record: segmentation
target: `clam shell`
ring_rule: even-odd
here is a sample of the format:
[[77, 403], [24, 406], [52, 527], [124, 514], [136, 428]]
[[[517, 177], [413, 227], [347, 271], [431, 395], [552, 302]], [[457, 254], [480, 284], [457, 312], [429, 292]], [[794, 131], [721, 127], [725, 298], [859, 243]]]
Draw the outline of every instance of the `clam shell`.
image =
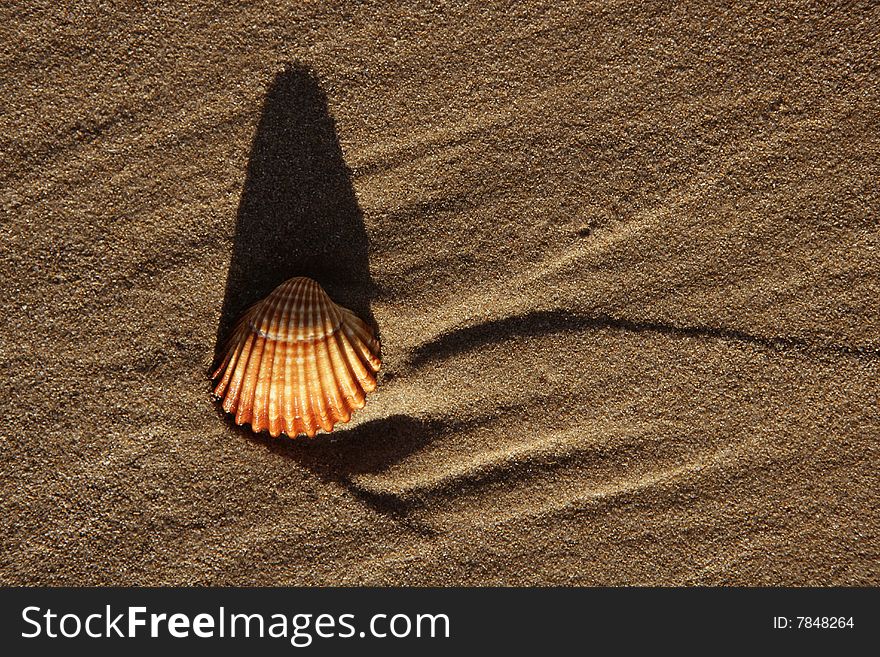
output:
[[305, 277], [295, 277], [278, 286], [270, 295], [247, 311], [235, 327], [222, 363], [212, 376], [213, 381], [219, 379], [213, 392], [226, 412], [235, 414], [235, 422], [240, 425], [249, 423], [255, 432], [266, 430], [275, 438], [282, 433], [292, 437], [301, 434], [313, 437], [320, 428], [329, 433], [337, 423], [349, 422], [353, 410], [364, 407], [366, 394], [376, 388], [376, 373], [380, 368], [380, 344], [371, 328], [351, 311], [334, 303], [316, 281]]

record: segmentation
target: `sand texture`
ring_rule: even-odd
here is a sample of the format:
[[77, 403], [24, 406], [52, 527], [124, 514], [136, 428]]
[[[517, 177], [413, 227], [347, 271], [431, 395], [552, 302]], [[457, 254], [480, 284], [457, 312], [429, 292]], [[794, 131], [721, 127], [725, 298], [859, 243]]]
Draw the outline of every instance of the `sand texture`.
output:
[[[880, 585], [880, 5], [874, 2], [658, 3], [605, 2], [396, 4], [315, 2], [181, 3], [162, 0], [145, 9], [126, 3], [5, 2], [0, 12], [0, 178], [0, 370], [0, 584], [418, 585]], [[207, 376], [219, 344], [241, 311], [294, 274], [315, 277], [332, 297], [380, 327], [384, 364], [379, 387], [350, 424], [313, 440], [270, 439], [233, 426], [212, 401]]]

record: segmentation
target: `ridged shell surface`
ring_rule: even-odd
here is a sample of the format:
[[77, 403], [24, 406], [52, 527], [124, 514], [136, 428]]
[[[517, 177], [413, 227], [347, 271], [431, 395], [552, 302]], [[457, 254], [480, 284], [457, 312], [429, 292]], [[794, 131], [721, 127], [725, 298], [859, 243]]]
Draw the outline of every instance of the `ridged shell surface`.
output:
[[212, 376], [217, 382], [214, 393], [227, 413], [234, 413], [238, 425], [249, 423], [255, 432], [266, 430], [274, 437], [283, 433], [292, 437], [303, 433], [313, 438], [319, 429], [330, 432], [336, 423], [349, 422], [353, 410], [364, 407], [366, 394], [376, 388], [376, 373], [380, 368], [379, 343], [370, 327], [352, 312], [334, 303], [316, 281], [304, 277], [296, 277], [280, 285], [270, 295], [247, 311], [235, 327], [222, 363]]

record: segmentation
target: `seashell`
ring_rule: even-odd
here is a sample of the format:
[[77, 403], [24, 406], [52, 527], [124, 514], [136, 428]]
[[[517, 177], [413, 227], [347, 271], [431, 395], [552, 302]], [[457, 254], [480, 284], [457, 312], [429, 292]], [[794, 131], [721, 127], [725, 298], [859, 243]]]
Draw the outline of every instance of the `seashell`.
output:
[[211, 378], [219, 380], [213, 392], [226, 412], [235, 414], [235, 422], [240, 425], [249, 423], [255, 433], [268, 429], [273, 438], [283, 433], [292, 437], [303, 433], [313, 438], [319, 429], [330, 432], [336, 423], [349, 422], [353, 410], [364, 407], [366, 394], [376, 388], [376, 374], [381, 366], [379, 342], [371, 328], [351, 311], [334, 303], [316, 281], [305, 277], [295, 277], [282, 284], [243, 315], [233, 331], [224, 359]]

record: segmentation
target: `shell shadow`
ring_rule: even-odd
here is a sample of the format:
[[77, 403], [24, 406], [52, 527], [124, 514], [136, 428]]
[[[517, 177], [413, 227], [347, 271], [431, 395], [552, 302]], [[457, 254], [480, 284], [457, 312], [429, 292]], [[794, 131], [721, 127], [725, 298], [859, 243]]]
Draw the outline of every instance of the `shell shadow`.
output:
[[263, 298], [280, 283], [294, 276], [308, 276], [318, 281], [335, 301], [349, 308], [375, 327], [370, 305], [375, 290], [370, 277], [368, 236], [351, 181], [351, 170], [346, 166], [325, 95], [314, 72], [302, 64], [291, 64], [274, 77], [269, 87], [253, 142], [235, 227], [234, 244], [214, 350], [215, 363], [237, 318], [251, 305]]

